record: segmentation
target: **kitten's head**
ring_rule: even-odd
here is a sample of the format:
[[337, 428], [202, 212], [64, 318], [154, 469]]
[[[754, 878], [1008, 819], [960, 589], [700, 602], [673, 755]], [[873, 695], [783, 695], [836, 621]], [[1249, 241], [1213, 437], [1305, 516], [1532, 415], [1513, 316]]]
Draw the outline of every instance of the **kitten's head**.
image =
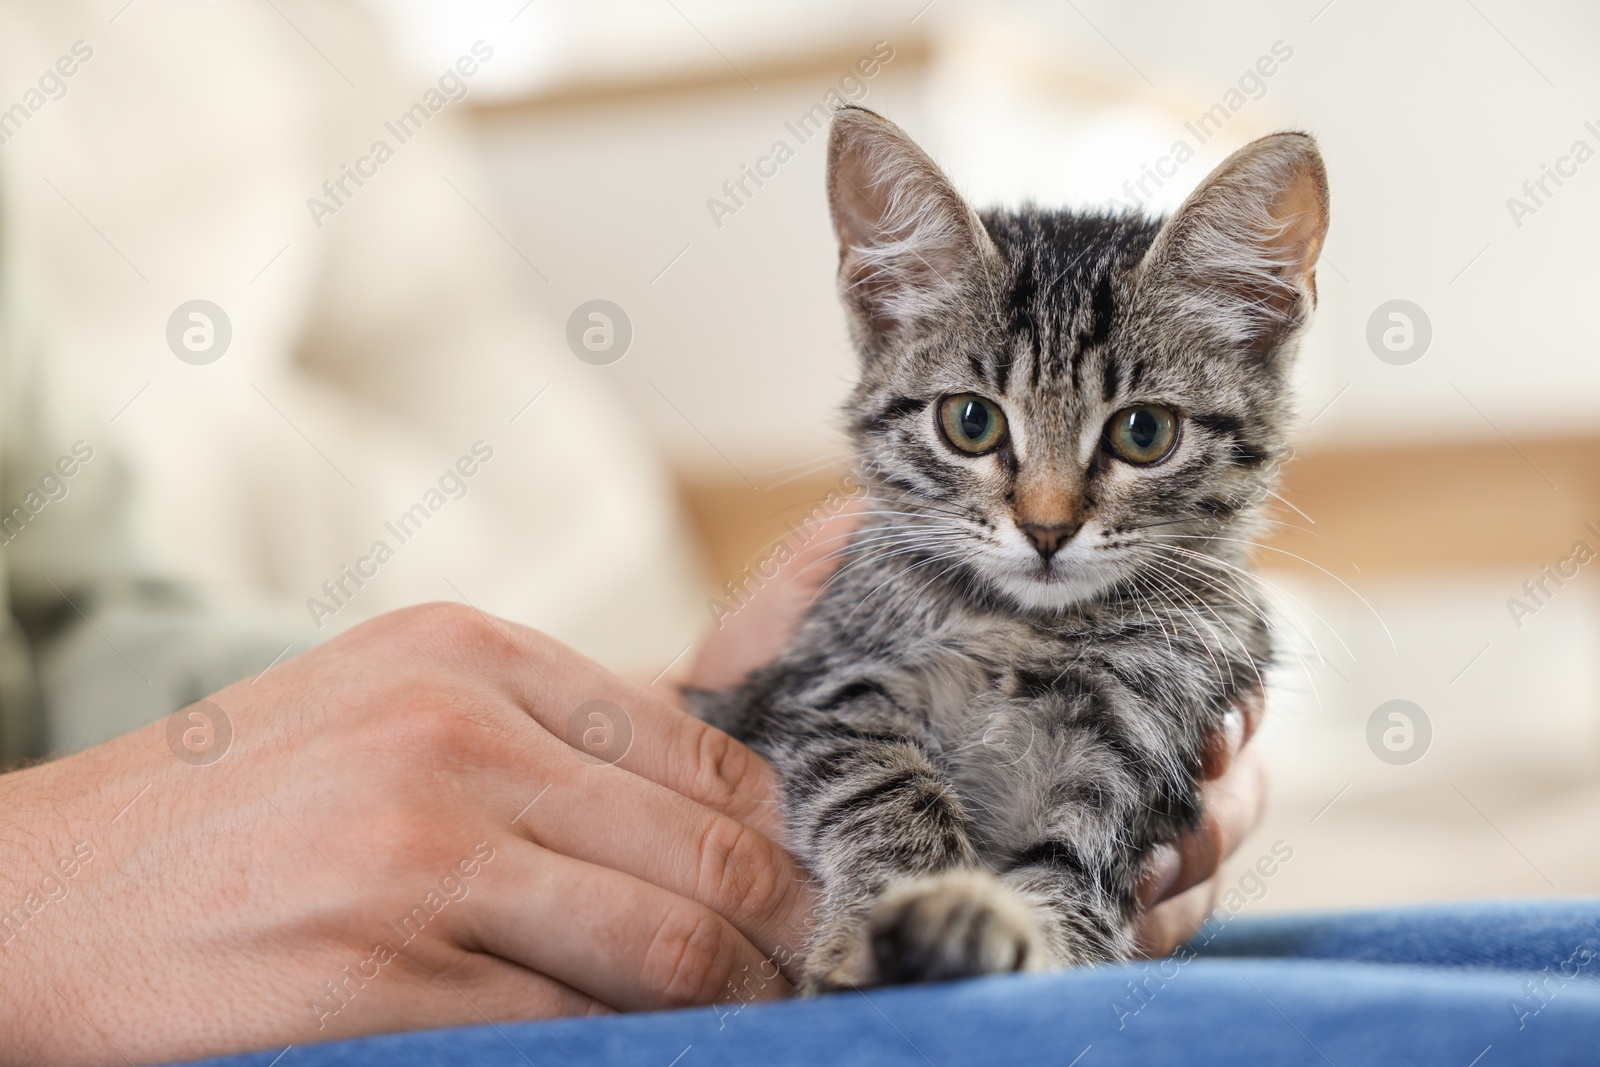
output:
[[862, 361], [862, 377], [848, 408], [861, 465], [887, 521], [899, 525], [900, 545], [949, 564], [1025, 608], [1055, 610], [1076, 604], [1149, 567], [1175, 573], [1186, 549], [1247, 536], [1287, 449], [1288, 361], [1315, 302], [1314, 266], [1326, 231], [1328, 196], [1323, 164], [1312, 137], [1292, 132], [1263, 138], [1232, 154], [1165, 222], [1124, 215], [1026, 210], [975, 215], [933, 162], [897, 126], [862, 108], [845, 108], [835, 116], [827, 160], [830, 203], [841, 246], [841, 289]]

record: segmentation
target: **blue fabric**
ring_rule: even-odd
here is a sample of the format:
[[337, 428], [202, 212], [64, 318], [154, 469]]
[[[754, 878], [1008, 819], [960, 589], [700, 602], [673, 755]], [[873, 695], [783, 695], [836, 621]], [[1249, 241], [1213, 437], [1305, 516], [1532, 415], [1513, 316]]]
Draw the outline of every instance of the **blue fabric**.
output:
[[[1241, 919], [1214, 925], [1177, 957], [1146, 963], [838, 995], [806, 1001], [404, 1034], [290, 1049], [277, 1067], [389, 1067], [449, 1063], [489, 1067], [641, 1064], [650, 1067], [844, 1067], [848, 1065], [944, 1067], [967, 1064], [1068, 1065], [1285, 1065], [1495, 1067], [1506, 1064], [1600, 1064], [1600, 900], [1573, 900], [1461, 905], [1357, 913]], [[233, 1067], [267, 1067], [282, 1049], [206, 1062]]]

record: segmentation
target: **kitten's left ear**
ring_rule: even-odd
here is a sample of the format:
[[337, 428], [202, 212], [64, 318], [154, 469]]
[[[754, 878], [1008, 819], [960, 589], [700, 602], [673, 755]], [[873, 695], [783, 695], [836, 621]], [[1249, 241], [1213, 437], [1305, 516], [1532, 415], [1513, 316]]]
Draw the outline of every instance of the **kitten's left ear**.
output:
[[1163, 306], [1225, 343], [1259, 355], [1268, 355], [1304, 324], [1316, 302], [1314, 268], [1329, 225], [1329, 197], [1325, 168], [1314, 138], [1304, 133], [1280, 133], [1254, 141], [1232, 154], [1194, 191], [1161, 230], [1144, 259], [1141, 285], [1158, 308]]

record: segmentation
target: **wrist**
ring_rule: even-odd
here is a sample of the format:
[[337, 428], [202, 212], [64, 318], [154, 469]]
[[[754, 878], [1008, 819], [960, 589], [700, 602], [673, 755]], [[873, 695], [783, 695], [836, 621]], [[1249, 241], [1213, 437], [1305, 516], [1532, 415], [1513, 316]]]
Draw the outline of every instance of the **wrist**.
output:
[[108, 946], [80, 935], [93, 926], [90, 917], [110, 910], [101, 886], [112, 872], [112, 836], [125, 839], [138, 821], [112, 799], [125, 791], [131, 799], [144, 785], [131, 786], [135, 777], [152, 782], [155, 770], [144, 760], [126, 758], [137, 748], [131, 735], [95, 749], [0, 776], [0, 1031], [10, 1039], [0, 1063], [71, 1062], [114, 1055], [81, 1012], [95, 1006], [73, 992], [95, 971], [125, 962], [105, 956]]

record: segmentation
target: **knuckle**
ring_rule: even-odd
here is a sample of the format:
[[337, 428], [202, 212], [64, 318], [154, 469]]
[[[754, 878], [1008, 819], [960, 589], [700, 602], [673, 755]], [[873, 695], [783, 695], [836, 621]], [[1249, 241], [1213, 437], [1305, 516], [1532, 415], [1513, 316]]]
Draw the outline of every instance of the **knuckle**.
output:
[[690, 905], [672, 910], [654, 933], [646, 950], [641, 971], [645, 980], [669, 1006], [684, 1006], [709, 1003], [723, 992], [732, 973], [735, 952], [730, 928], [710, 910]]
[[478, 610], [456, 602], [438, 601], [397, 609], [367, 623], [371, 637], [391, 655], [411, 667], [427, 664], [474, 662], [481, 659], [493, 632], [491, 620]]
[[481, 611], [466, 605], [453, 602], [436, 602], [419, 608], [419, 623], [447, 639], [476, 645], [485, 642], [496, 634], [491, 620]]
[[729, 735], [709, 725], [693, 720], [688, 732], [694, 768], [691, 780], [698, 795], [694, 799], [719, 811], [737, 812], [740, 799], [747, 790], [756, 768], [753, 753]]
[[391, 630], [403, 633], [422, 631], [431, 632], [450, 629], [466, 616], [475, 614], [472, 609], [461, 603], [449, 601], [433, 601], [400, 608], [386, 614], [376, 621], [383, 623]]
[[478, 751], [483, 744], [485, 731], [482, 716], [461, 693], [440, 687], [413, 691], [403, 708], [383, 727], [391, 744], [397, 743], [408, 752], [419, 754], [428, 762], [454, 762], [458, 757]]
[[787, 882], [780, 856], [775, 846], [759, 832], [732, 818], [717, 816], [709, 824], [702, 840], [700, 863], [700, 899], [709, 903], [730, 920], [767, 920], [781, 907]]
[[413, 680], [400, 687], [386, 689], [365, 713], [338, 724], [313, 744], [313, 754], [350, 766], [364, 783], [369, 796], [437, 800], [453, 779], [478, 780], [486, 771], [504, 767], [515, 761], [516, 723], [490, 690], [473, 684], [453, 684], [447, 679]]
[[477, 665], [488, 663], [508, 664], [520, 669], [530, 665], [539, 670], [549, 669], [561, 661], [568, 650], [551, 635], [500, 619], [475, 607], [454, 602], [435, 602], [414, 609], [414, 632], [420, 635], [424, 648], [435, 657], [460, 664]]

